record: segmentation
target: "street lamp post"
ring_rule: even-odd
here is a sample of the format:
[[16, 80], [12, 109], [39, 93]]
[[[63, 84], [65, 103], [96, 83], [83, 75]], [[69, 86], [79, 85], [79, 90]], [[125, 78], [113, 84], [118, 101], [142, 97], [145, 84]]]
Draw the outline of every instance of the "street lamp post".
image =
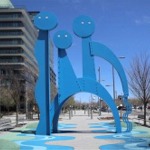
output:
[[91, 93], [91, 119], [93, 119], [93, 112], [94, 104], [95, 96], [93, 97]]
[[69, 107], [69, 120], [71, 120], [71, 104]]
[[[99, 117], [101, 114], [101, 99], [102, 98], [98, 97], [99, 103]], [[99, 78], [99, 84], [100, 82], [100, 67], [98, 68]]]
[[[115, 94], [116, 96], [115, 92], [116, 94], [115, 85], [115, 71], [113, 65], [112, 68], [112, 73], [113, 87], [113, 98], [115, 102], [116, 97]], [[124, 57], [126, 56], [120, 56], [117, 58], [122, 59], [126, 58]]]
[[93, 105], [91, 105], [91, 119], [93, 119]]
[[71, 106], [71, 117], [73, 117], [73, 106]]
[[81, 109], [81, 97], [80, 99], [80, 111]]
[[89, 97], [89, 101], [88, 112], [88, 116], [90, 116], [91, 103], [91, 97]]
[[115, 102], [115, 78], [114, 67], [112, 65], [112, 74], [113, 86], [113, 98]]

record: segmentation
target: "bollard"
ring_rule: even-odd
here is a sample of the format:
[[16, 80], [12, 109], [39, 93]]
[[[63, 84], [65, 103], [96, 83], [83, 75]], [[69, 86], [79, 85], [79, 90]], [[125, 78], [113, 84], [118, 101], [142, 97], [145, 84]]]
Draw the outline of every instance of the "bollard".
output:
[[76, 109], [74, 109], [74, 114], [76, 114]]
[[93, 119], [93, 111], [91, 107], [91, 119]]
[[69, 120], [71, 120], [71, 109], [69, 107]]
[[121, 108], [120, 113], [120, 119], [122, 119], [122, 113], [123, 113]]
[[73, 106], [71, 109], [71, 117], [73, 117]]
[[88, 106], [88, 116], [90, 116], [90, 110]]

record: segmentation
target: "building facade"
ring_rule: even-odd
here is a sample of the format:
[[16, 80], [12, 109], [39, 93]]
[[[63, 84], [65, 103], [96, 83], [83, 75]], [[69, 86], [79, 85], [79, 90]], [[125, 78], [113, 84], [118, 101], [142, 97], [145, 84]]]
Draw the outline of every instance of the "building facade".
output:
[[54, 71], [54, 49], [52, 41], [50, 39], [49, 45], [50, 55], [49, 60], [50, 66], [49, 64], [50, 68], [50, 79], [51, 83], [50, 81], [51, 96], [51, 101], [54, 100], [55, 97], [57, 93], [56, 80], [56, 75]]
[[[38, 30], [34, 27], [33, 22], [33, 20], [34, 16], [39, 12], [35, 11], [31, 12], [26, 12], [26, 10], [22, 9], [14, 8], [14, 7], [9, 0], [1, 0], [0, 3], [0, 76], [2, 76], [6, 77], [6, 75], [10, 74], [10, 70], [15, 75], [20, 75], [20, 81], [23, 85], [22, 95], [20, 97], [20, 109], [26, 112], [28, 112], [28, 108], [29, 102], [30, 100], [34, 99], [34, 93], [33, 93], [38, 75], [38, 65], [34, 55], [34, 49], [35, 43], [37, 39], [38, 34]], [[54, 73], [53, 56], [53, 45], [51, 41], [50, 44], [50, 64], [51, 92], [51, 99], [53, 100], [56, 95], [57, 91], [56, 84], [56, 74]], [[0, 84], [1, 86], [6, 84], [5, 80], [0, 80]]]
[[9, 1], [9, 4], [6, 3], [1, 1], [0, 10], [0, 73], [1, 77], [3, 77], [1, 81], [1, 86], [5, 85], [7, 83], [6, 81], [10, 80], [10, 73], [12, 77], [16, 76], [20, 79], [19, 83], [23, 85], [20, 97], [20, 109], [26, 111], [27, 106], [27, 102], [31, 99], [33, 99], [33, 94], [31, 98], [31, 91], [34, 89], [36, 80], [37, 80], [38, 74], [38, 69], [37, 62], [34, 55], [34, 47], [38, 34], [38, 32], [34, 26], [32, 22], [28, 13], [23, 9], [19, 9], [13, 8], [13, 6]]

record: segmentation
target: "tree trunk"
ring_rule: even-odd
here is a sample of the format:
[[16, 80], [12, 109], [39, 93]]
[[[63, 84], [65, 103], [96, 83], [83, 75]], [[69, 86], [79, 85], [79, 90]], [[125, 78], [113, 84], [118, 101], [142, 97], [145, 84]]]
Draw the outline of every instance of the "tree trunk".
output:
[[7, 108], [7, 112], [9, 115], [9, 105]]
[[146, 126], [146, 109], [147, 103], [144, 103], [144, 126]]
[[20, 104], [16, 103], [16, 126], [18, 126], [18, 119], [19, 109], [19, 105]]

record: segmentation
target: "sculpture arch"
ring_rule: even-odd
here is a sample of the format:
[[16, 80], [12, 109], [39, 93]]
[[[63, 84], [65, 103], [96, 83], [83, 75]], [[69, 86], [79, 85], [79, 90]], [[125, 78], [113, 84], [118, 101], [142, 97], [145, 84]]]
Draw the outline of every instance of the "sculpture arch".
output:
[[86, 79], [79, 79], [80, 84], [83, 84], [83, 82], [86, 82], [86, 87], [90, 86], [94, 87], [95, 85], [96, 90], [94, 89], [90, 90], [92, 89], [85, 88], [81, 90], [76, 91], [75, 89], [75, 93], [69, 93], [68, 91], [68, 96], [67, 94], [65, 98], [64, 96], [64, 100], [61, 101], [56, 111], [55, 111], [53, 123], [53, 132], [57, 132], [58, 131], [57, 127], [58, 129], [58, 121], [60, 112], [63, 105], [67, 100], [70, 97], [80, 92], [86, 92], [94, 94], [102, 98], [105, 102], [110, 108], [112, 111], [112, 115], [113, 113], [116, 128], [116, 132], [119, 133], [121, 132], [121, 127], [120, 120], [119, 116], [118, 111], [115, 104], [112, 99], [108, 92], [98, 83], [94, 83], [93, 81]]
[[[40, 33], [37, 42], [36, 52], [37, 51], [36, 55], [40, 68], [40, 74], [36, 89], [36, 96], [37, 102], [40, 107], [40, 121], [37, 128], [37, 134], [51, 134], [52, 131], [57, 131], [58, 119], [61, 108], [67, 99], [68, 98], [73, 95], [80, 92], [85, 92], [92, 93], [102, 98], [107, 104], [111, 108], [114, 118], [116, 126], [116, 132], [119, 133], [121, 132], [121, 127], [119, 115], [114, 101], [110, 95], [107, 91], [101, 84], [96, 81], [95, 67], [94, 62], [94, 56], [101, 57], [108, 61], [114, 66], [118, 73], [121, 80], [124, 96], [123, 94], [124, 103], [127, 108], [127, 110], [124, 115], [123, 121], [127, 124], [127, 131], [131, 131], [132, 129], [131, 123], [128, 120], [128, 115], [130, 112], [130, 105], [128, 102], [128, 88], [126, 76], [122, 66], [117, 58], [110, 49], [103, 45], [97, 42], [92, 41], [91, 37], [94, 32], [95, 27], [94, 22], [90, 17], [86, 16], [80, 16], [75, 19], [73, 25], [73, 30], [76, 35], [80, 38], [82, 38], [82, 54], [83, 58], [82, 62], [83, 72], [83, 78], [77, 78], [75, 74], [70, 61], [67, 55], [66, 50], [71, 47], [72, 41], [72, 37], [67, 31], [63, 30], [56, 32], [53, 39], [54, 43], [58, 50], [58, 91], [57, 95], [52, 103], [50, 103], [50, 93], [48, 93], [49, 89], [49, 73], [46, 69], [48, 68], [49, 61], [44, 61], [47, 59], [47, 55], [49, 55], [47, 42], [48, 38], [48, 31], [53, 29], [56, 25], [56, 19], [53, 18], [53, 15], [49, 15], [52, 21], [51, 24], [49, 21], [49, 25], [47, 28], [47, 24], [43, 23], [39, 25], [40, 20], [39, 15], [35, 20], [35, 24], [38, 24], [37, 26], [40, 30]], [[42, 96], [38, 93], [42, 89]], [[45, 58], [41, 59], [41, 57], [43, 54]], [[44, 106], [40, 104], [44, 101]], [[45, 69], [42, 68], [42, 64], [43, 66]], [[39, 47], [41, 48], [39, 52]]]

